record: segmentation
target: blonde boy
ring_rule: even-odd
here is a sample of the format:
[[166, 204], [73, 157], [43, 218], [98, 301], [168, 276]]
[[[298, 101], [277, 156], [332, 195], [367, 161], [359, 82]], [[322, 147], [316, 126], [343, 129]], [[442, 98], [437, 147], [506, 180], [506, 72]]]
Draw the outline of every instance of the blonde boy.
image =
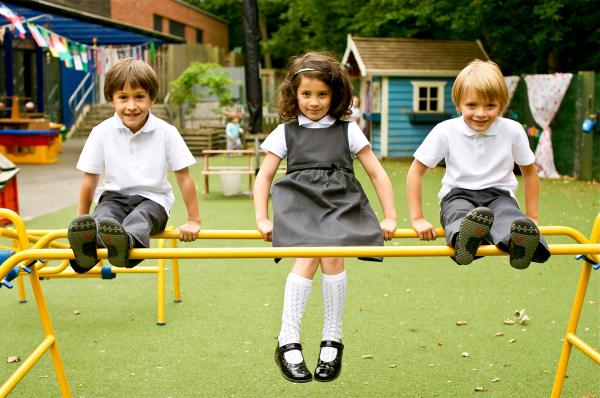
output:
[[[179, 239], [183, 241], [193, 241], [201, 227], [196, 187], [188, 168], [195, 160], [175, 127], [156, 117], [150, 111], [159, 87], [155, 71], [143, 61], [128, 58], [118, 61], [106, 75], [104, 93], [106, 100], [112, 103], [116, 114], [102, 122], [91, 131], [80, 156], [77, 166], [84, 174], [80, 190], [77, 217], [71, 223], [68, 230], [68, 238], [75, 255], [75, 261], [71, 261], [71, 265], [76, 272], [83, 273], [92, 268], [98, 261], [96, 247], [107, 247], [108, 259], [112, 265], [120, 267], [133, 267], [142, 260], [129, 260], [130, 248], [148, 248], [150, 236], [164, 231], [174, 199], [171, 186], [167, 180], [167, 171], [173, 171], [187, 209], [188, 220], [180, 229]], [[93, 198], [97, 201], [93, 214], [89, 215]]]
[[[481, 242], [488, 242], [509, 253], [511, 266], [518, 269], [527, 268], [531, 261], [544, 262], [549, 258], [550, 254], [547, 244], [537, 228], [539, 179], [531, 150], [523, 127], [518, 123], [500, 116], [508, 101], [508, 92], [504, 78], [498, 66], [490, 61], [474, 60], [461, 71], [455, 81], [452, 90], [452, 99], [460, 116], [440, 123], [431, 131], [416, 152], [407, 176], [407, 193], [411, 223], [421, 240], [431, 240], [436, 238], [435, 227], [424, 218], [422, 208], [422, 177], [428, 168], [433, 168], [444, 158], [446, 170], [438, 196], [441, 204], [440, 217], [448, 245], [457, 249], [453, 261], [462, 265], [471, 263]], [[521, 211], [515, 197], [518, 183], [513, 171], [515, 162], [522, 172], [525, 194], [525, 217]]]

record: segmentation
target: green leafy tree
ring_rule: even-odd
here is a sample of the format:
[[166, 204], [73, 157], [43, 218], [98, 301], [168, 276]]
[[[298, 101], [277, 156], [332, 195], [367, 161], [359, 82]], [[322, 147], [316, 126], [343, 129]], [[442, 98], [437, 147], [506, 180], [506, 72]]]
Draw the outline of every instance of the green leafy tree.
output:
[[[329, 0], [325, 8], [321, 0], [258, 0], [259, 11], [267, 20], [268, 40], [262, 42], [262, 48], [271, 54], [274, 64], [282, 68], [289, 57], [310, 50], [325, 50], [339, 56], [345, 51], [347, 34], [370, 37], [393, 37], [466, 40], [480, 39], [491, 58], [498, 63], [506, 74], [541, 73], [560, 71], [598, 70], [600, 63], [600, 9], [596, 0]], [[239, 18], [235, 23], [230, 21], [232, 29], [241, 29], [241, 0], [187, 0], [226, 19], [235, 9]], [[243, 34], [231, 36], [233, 47], [242, 45]], [[224, 14], [219, 14], [218, 7], [222, 7]], [[229, 4], [230, 8], [223, 8], [225, 4]]]
[[[360, 3], [341, 0], [329, 0], [325, 8], [321, 0], [305, 0], [301, 1], [290, 1], [287, 10], [279, 15], [273, 25], [278, 29], [269, 35], [269, 40], [262, 44], [262, 48], [272, 54], [273, 62], [283, 66], [290, 56], [297, 55], [307, 51], [328, 51], [340, 57], [343, 53], [349, 26], [354, 16], [353, 11], [353, 3]], [[259, 7], [264, 4], [259, 1]]]
[[230, 86], [233, 82], [228, 73], [217, 64], [207, 63], [192, 62], [171, 85], [171, 99], [174, 104], [187, 106], [188, 111], [194, 110], [196, 105], [204, 96], [216, 95], [219, 101], [220, 107], [228, 106], [233, 104], [230, 91]]

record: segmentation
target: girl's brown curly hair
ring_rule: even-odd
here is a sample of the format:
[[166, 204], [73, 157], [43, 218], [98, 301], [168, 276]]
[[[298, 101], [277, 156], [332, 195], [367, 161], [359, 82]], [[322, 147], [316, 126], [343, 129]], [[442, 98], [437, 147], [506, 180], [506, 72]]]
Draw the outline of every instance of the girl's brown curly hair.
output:
[[[297, 99], [297, 89], [303, 76], [317, 79], [328, 85], [332, 93], [331, 105], [328, 114], [334, 118], [339, 119], [349, 114], [352, 98], [352, 88], [348, 74], [345, 68], [337, 61], [327, 53], [317, 52], [309, 52], [303, 55], [291, 58], [288, 64], [288, 71], [285, 78], [279, 87], [277, 98], [278, 113], [282, 121], [287, 121], [296, 120], [300, 111]], [[313, 70], [297, 72], [308, 67]]]

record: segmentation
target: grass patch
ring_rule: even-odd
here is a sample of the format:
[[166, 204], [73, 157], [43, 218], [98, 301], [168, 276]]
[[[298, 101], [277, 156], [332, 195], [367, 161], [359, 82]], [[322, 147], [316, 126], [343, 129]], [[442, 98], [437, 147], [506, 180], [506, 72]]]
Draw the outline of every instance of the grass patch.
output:
[[[88, 397], [279, 397], [283, 396], [384, 397], [462, 397], [475, 395], [475, 387], [484, 387], [492, 397], [540, 397], [550, 393], [580, 268], [571, 256], [554, 256], [545, 264], [534, 264], [525, 272], [510, 268], [507, 257], [489, 257], [460, 268], [447, 258], [387, 258], [381, 265], [348, 259], [349, 291], [344, 322], [344, 367], [341, 377], [333, 383], [296, 385], [282, 379], [272, 359], [280, 320], [284, 284], [292, 259], [283, 260], [278, 266], [268, 259], [220, 260], [181, 260], [183, 303], [173, 303], [172, 280], [167, 276], [166, 326], [156, 326], [156, 277], [148, 275], [119, 275], [115, 280], [85, 279], [62, 279], [42, 281], [73, 396]], [[572, 226], [587, 235], [600, 208], [600, 186], [572, 180], [544, 180], [541, 185], [540, 224]], [[0, 323], [2, 332], [1, 357], [19, 355], [24, 359], [42, 339], [42, 330], [31, 291], [27, 286], [28, 304], [17, 304], [17, 290], [0, 289]], [[211, 177], [211, 193], [200, 200], [204, 229], [255, 229], [251, 199], [221, 196], [218, 177]], [[563, 392], [564, 397], [597, 397], [600, 387], [597, 364], [573, 349]], [[52, 397], [60, 395], [50, 358], [47, 354], [14, 390], [11, 397]], [[309, 368], [316, 366], [322, 321], [319, 273], [304, 317], [302, 338]], [[593, 272], [577, 334], [598, 349], [600, 345], [600, 279]], [[410, 228], [404, 191], [408, 162], [384, 161], [384, 166], [393, 180], [400, 228]], [[443, 170], [438, 169], [426, 174], [424, 183], [425, 215], [435, 224], [439, 224], [437, 194]], [[76, 211], [74, 206], [26, 222], [28, 228], [66, 228]], [[264, 241], [229, 241], [197, 241], [180, 247], [219, 246], [264, 246]], [[378, 215], [382, 214], [374, 192], [361, 167], [356, 171]], [[505, 325], [503, 321], [524, 307], [531, 320], [527, 325]], [[185, 221], [185, 208], [178, 197], [170, 222], [176, 227]], [[2, 360], [0, 380], [4, 381], [17, 367]], [[391, 245], [422, 244], [415, 240], [395, 240]], [[193, 171], [201, 192], [200, 164]], [[549, 243], [570, 242], [563, 238], [549, 238]], [[466, 326], [456, 326], [457, 319], [469, 321]], [[232, 157], [229, 162], [243, 161]]]

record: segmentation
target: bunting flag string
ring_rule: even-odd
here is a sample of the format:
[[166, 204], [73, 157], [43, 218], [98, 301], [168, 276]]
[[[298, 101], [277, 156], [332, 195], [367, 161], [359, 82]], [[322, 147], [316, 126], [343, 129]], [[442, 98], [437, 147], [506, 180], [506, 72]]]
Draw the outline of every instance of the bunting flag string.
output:
[[22, 17], [16, 14], [9, 8], [2, 3], [0, 3], [0, 15], [4, 16], [11, 24], [16, 30], [18, 32], [17, 35], [20, 39], [25, 39], [26, 31], [22, 23], [23, 19]]
[[99, 76], [121, 58], [131, 57], [149, 62], [153, 61], [156, 56], [157, 50], [153, 41], [133, 46], [129, 45], [120, 47], [106, 46], [89, 46], [67, 38], [43, 26], [31, 22], [16, 14], [0, 1], [0, 15], [7, 19], [11, 23], [0, 26], [0, 43], [2, 43], [7, 29], [20, 39], [26, 39], [27, 30], [38, 48], [47, 49], [53, 57], [62, 61], [67, 68], [74, 68], [75, 70], [88, 72], [90, 66], [94, 66]]

